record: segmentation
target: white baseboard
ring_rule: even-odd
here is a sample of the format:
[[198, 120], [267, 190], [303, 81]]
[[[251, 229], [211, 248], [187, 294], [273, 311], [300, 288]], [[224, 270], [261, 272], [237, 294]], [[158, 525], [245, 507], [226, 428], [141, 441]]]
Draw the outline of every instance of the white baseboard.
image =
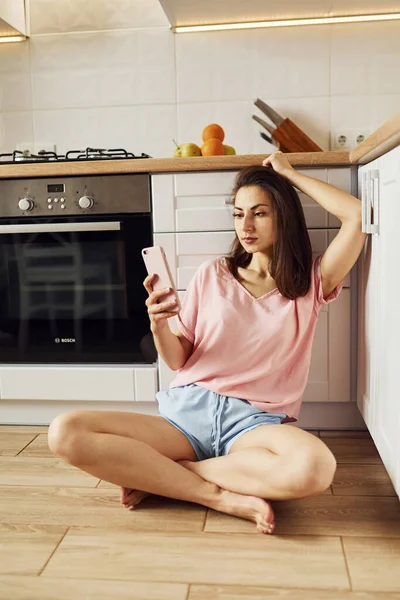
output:
[[[154, 415], [158, 414], [158, 402], [109, 402], [53, 401], [17, 401], [0, 401], [0, 425], [47, 425], [59, 414], [79, 409], [100, 410], [114, 410]], [[332, 429], [337, 430], [366, 429], [364, 421], [360, 414], [355, 402], [343, 403], [311, 403], [303, 402], [300, 417], [296, 425], [306, 429]]]

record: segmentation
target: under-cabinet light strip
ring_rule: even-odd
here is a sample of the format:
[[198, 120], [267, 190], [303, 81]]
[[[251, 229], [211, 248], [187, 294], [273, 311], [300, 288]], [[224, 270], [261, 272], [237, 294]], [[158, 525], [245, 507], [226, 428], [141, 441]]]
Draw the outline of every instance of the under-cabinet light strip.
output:
[[252, 22], [232, 23], [209, 25], [187, 26], [178, 26], [172, 28], [175, 33], [181, 33], [198, 32], [241, 29], [266, 28], [311, 25], [332, 24], [379, 21], [394, 20], [400, 19], [400, 13], [388, 13], [384, 14], [364, 15], [352, 16], [330, 17], [323, 17], [303, 19], [293, 19]]
[[19, 42], [26, 41], [27, 38], [23, 36], [5, 36], [1, 37], [0, 35], [0, 43], [4, 43]]

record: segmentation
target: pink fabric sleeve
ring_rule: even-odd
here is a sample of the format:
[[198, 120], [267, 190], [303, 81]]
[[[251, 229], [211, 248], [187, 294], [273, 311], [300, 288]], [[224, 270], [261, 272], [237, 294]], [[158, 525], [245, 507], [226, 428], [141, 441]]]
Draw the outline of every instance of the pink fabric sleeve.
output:
[[180, 330], [189, 341], [189, 342], [194, 343], [195, 339], [195, 335], [198, 313], [200, 294], [202, 275], [202, 270], [200, 266], [189, 283], [182, 303], [182, 308], [176, 317], [176, 324]]
[[314, 264], [314, 271], [313, 269], [315, 292], [315, 302], [317, 306], [321, 306], [329, 303], [336, 299], [342, 290], [344, 282], [343, 280], [335, 287], [326, 299], [323, 298], [322, 282], [321, 275], [321, 266], [322, 254], [315, 259]]

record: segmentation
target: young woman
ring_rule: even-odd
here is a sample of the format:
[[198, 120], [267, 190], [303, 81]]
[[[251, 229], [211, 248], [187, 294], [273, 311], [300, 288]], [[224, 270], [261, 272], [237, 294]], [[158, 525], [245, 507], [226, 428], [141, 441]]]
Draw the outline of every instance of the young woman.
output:
[[[233, 214], [236, 237], [229, 256], [207, 261], [200, 265], [187, 289], [181, 312], [161, 300], [167, 291], [155, 292], [152, 286], [156, 275], [146, 277], [144, 284], [149, 296], [146, 302], [155, 344], [160, 355], [171, 369], [178, 372], [168, 389], [157, 393], [160, 415], [82, 410], [65, 413], [55, 418], [48, 429], [49, 446], [54, 454], [94, 476], [122, 487], [122, 504], [132, 509], [150, 493], [201, 504], [219, 511], [254, 521], [260, 532], [273, 533], [274, 515], [268, 500], [294, 499], [321, 493], [331, 484], [336, 468], [334, 456], [320, 438], [288, 424], [297, 420], [310, 366], [311, 349], [317, 318], [321, 307], [337, 298], [342, 288], [343, 280], [355, 263], [364, 245], [366, 234], [361, 232], [361, 207], [358, 199], [332, 186], [295, 171], [281, 152], [276, 152], [264, 160], [262, 167], [249, 167], [239, 171], [233, 192]], [[313, 260], [310, 241], [300, 200], [293, 185], [341, 220], [340, 231], [324, 253]], [[179, 331], [171, 332], [167, 319], [176, 314]]]

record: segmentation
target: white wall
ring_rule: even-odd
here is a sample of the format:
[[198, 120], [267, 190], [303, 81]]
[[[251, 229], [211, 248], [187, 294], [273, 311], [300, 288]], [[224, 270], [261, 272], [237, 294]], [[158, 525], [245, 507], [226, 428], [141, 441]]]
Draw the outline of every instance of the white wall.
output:
[[139, 154], [144, 151], [155, 157], [171, 156], [174, 149], [172, 139], [201, 144], [201, 130], [210, 122], [220, 123], [226, 131], [225, 143], [235, 146], [238, 154], [271, 152], [274, 148], [259, 138], [260, 126], [251, 119], [252, 113], [263, 115], [253, 105], [254, 98], [260, 97], [282, 114], [291, 118], [325, 150], [331, 147], [331, 132], [350, 131], [371, 132], [400, 110], [400, 22], [391, 22], [185, 34], [172, 34], [165, 16], [157, 0], [31, 0], [31, 39], [25, 43], [0, 45], [0, 152], [10, 152], [20, 143], [55, 143], [58, 152], [85, 147], [122, 147]]

